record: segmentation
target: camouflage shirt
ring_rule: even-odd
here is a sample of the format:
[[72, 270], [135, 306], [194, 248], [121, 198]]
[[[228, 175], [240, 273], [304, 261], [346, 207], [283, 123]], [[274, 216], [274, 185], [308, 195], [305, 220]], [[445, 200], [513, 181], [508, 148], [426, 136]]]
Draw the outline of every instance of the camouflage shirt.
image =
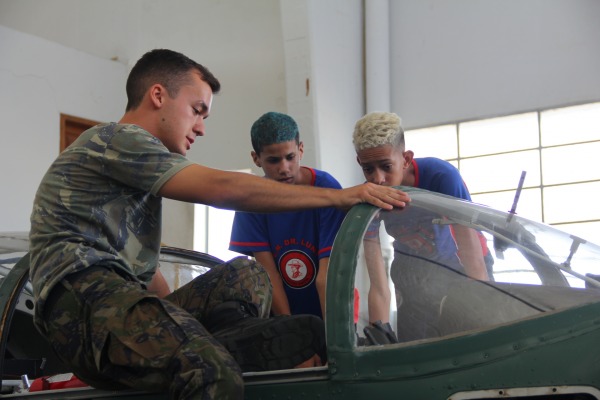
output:
[[121, 270], [142, 282], [149, 282], [156, 268], [161, 236], [161, 198], [156, 195], [164, 183], [191, 162], [181, 155], [172, 153], [156, 138], [138, 126], [112, 123], [96, 126], [86, 131], [55, 160], [43, 178], [36, 195], [31, 220], [30, 240], [31, 268], [30, 272], [36, 304], [36, 317], [41, 315], [44, 303], [50, 291], [56, 283], [69, 274], [100, 262]]

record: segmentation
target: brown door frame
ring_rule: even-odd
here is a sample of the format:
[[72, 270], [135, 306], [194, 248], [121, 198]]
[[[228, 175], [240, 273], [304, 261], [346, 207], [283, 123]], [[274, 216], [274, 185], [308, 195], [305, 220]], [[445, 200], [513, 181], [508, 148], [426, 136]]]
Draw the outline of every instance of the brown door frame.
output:
[[95, 121], [61, 113], [60, 116], [60, 153], [73, 142], [82, 132], [100, 123], [100, 122]]

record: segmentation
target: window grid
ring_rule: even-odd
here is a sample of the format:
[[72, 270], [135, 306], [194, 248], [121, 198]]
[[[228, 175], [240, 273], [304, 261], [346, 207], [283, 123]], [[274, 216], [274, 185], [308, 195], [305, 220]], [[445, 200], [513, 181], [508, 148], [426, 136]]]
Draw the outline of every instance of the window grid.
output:
[[541, 127], [542, 123], [542, 116], [541, 112], [537, 112], [537, 126], [538, 130], [539, 158], [540, 183], [541, 199], [540, 197], [541, 205], [541, 217], [543, 222], [546, 222], [545, 210], [544, 181], [543, 177], [544, 173], [543, 167], [542, 150], [543, 136]]
[[[544, 151], [551, 149], [560, 150], [560, 153], [565, 153], [583, 150], [583, 146], [579, 147], [573, 145], [588, 145], [592, 148], [600, 144], [600, 118], [598, 111], [600, 103], [593, 103], [580, 106], [535, 111], [537, 124], [537, 146], [531, 146], [532, 142], [530, 139], [527, 147], [514, 150], [490, 153], [489, 149], [478, 154], [473, 154], [472, 145], [469, 155], [462, 156], [461, 131], [463, 125], [474, 122], [477, 130], [480, 125], [484, 126], [489, 122], [498, 119], [500, 127], [504, 123], [501, 117], [485, 120], [459, 122], [452, 124], [444, 124], [443, 126], [453, 127], [456, 137], [456, 155], [450, 158], [446, 151], [446, 157], [440, 157], [454, 164], [464, 175], [465, 161], [487, 158], [493, 161], [493, 157], [513, 155], [528, 152], [536, 152], [538, 159], [539, 167], [537, 171], [527, 171], [523, 189], [538, 189], [540, 194], [539, 205], [542, 221], [560, 228], [561, 225], [575, 227], [581, 224], [597, 224], [594, 233], [600, 233], [600, 216], [590, 212], [591, 217], [563, 220], [557, 213], [557, 207], [551, 212], [554, 216], [549, 216], [547, 208], [549, 204], [546, 200], [546, 196], [551, 192], [558, 192], [562, 189], [566, 193], [574, 188], [591, 187], [600, 184], [600, 160], [596, 161], [593, 154], [586, 157], [581, 157], [561, 159], [558, 151]], [[590, 122], [588, 126], [584, 127], [584, 135], [573, 134], [571, 130], [554, 130], [553, 135], [557, 132], [564, 137], [559, 144], [550, 143], [544, 146], [544, 112], [568, 114], [573, 114], [572, 120], [576, 130], [581, 125], [580, 118]], [[407, 148], [415, 151], [415, 157], [424, 156], [435, 156], [435, 145], [418, 140], [418, 134], [441, 127], [437, 127], [423, 128], [413, 131], [406, 131], [407, 143]], [[483, 190], [471, 190], [472, 196], [500, 194], [515, 192], [518, 185], [518, 179], [515, 178], [514, 187], [490, 188]], [[566, 196], [563, 200], [565, 209], [577, 207], [577, 201], [588, 195], [575, 199]], [[570, 181], [559, 181], [564, 174], [556, 174], [561, 168], [571, 168], [573, 172], [567, 171]], [[411, 148], [411, 136], [420, 145], [421, 149]], [[545, 160], [547, 163], [561, 163], [558, 167], [553, 164], [549, 171], [544, 165]], [[582, 169], [586, 169], [587, 174], [580, 180], [576, 180]], [[502, 172], [507, 165], [498, 165], [495, 173]], [[590, 109], [586, 114], [581, 114], [578, 107]], [[551, 171], [554, 171], [554, 176], [544, 176]], [[520, 116], [519, 114], [505, 116], [509, 118]], [[550, 130], [550, 124], [546, 121], [547, 130]], [[587, 189], [591, 196], [594, 189]], [[471, 180], [467, 181], [467, 185], [471, 188]], [[501, 208], [496, 205], [489, 204], [496, 208]], [[533, 180], [531, 174], [537, 175]], [[478, 134], [486, 134], [483, 130]], [[585, 164], [580, 166], [582, 159]], [[471, 136], [473, 131], [473, 126], [471, 126]], [[533, 125], [530, 118], [530, 126]], [[564, 126], [564, 117], [562, 121]], [[527, 113], [531, 117], [531, 113]]]

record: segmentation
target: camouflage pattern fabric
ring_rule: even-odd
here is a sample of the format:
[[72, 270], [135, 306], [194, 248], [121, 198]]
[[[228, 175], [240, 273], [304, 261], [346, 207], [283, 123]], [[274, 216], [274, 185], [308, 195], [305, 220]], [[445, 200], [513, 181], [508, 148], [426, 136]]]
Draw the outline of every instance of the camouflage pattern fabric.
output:
[[44, 327], [57, 354], [81, 380], [95, 387], [108, 389], [133, 388], [148, 391], [168, 391], [172, 399], [239, 399], [243, 397], [243, 381], [240, 368], [227, 351], [208, 332], [200, 323], [216, 304], [229, 300], [244, 301], [255, 305], [262, 317], [267, 317], [271, 303], [271, 285], [265, 270], [254, 262], [241, 257], [218, 266], [174, 292], [162, 300], [146, 291], [142, 285], [108, 268], [95, 266], [84, 271], [67, 276], [50, 295], [47, 308], [43, 315]]
[[172, 153], [156, 138], [138, 126], [112, 123], [98, 125], [88, 130], [57, 157], [43, 178], [35, 197], [30, 230], [31, 276], [36, 304], [36, 318], [43, 312], [45, 299], [52, 288], [67, 275], [99, 263], [117, 268], [142, 283], [149, 282], [156, 268], [161, 236], [161, 198], [156, 196], [163, 184], [175, 174], [192, 163], [181, 155]]

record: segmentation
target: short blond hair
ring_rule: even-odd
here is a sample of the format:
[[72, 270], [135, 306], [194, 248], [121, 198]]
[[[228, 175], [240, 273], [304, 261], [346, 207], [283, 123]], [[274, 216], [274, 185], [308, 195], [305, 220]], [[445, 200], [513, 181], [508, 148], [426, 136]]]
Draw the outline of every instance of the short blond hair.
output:
[[401, 124], [401, 119], [397, 114], [386, 112], [373, 112], [364, 116], [356, 122], [353, 137], [353, 142], [356, 152], [366, 149], [388, 145], [404, 148], [404, 133]]

